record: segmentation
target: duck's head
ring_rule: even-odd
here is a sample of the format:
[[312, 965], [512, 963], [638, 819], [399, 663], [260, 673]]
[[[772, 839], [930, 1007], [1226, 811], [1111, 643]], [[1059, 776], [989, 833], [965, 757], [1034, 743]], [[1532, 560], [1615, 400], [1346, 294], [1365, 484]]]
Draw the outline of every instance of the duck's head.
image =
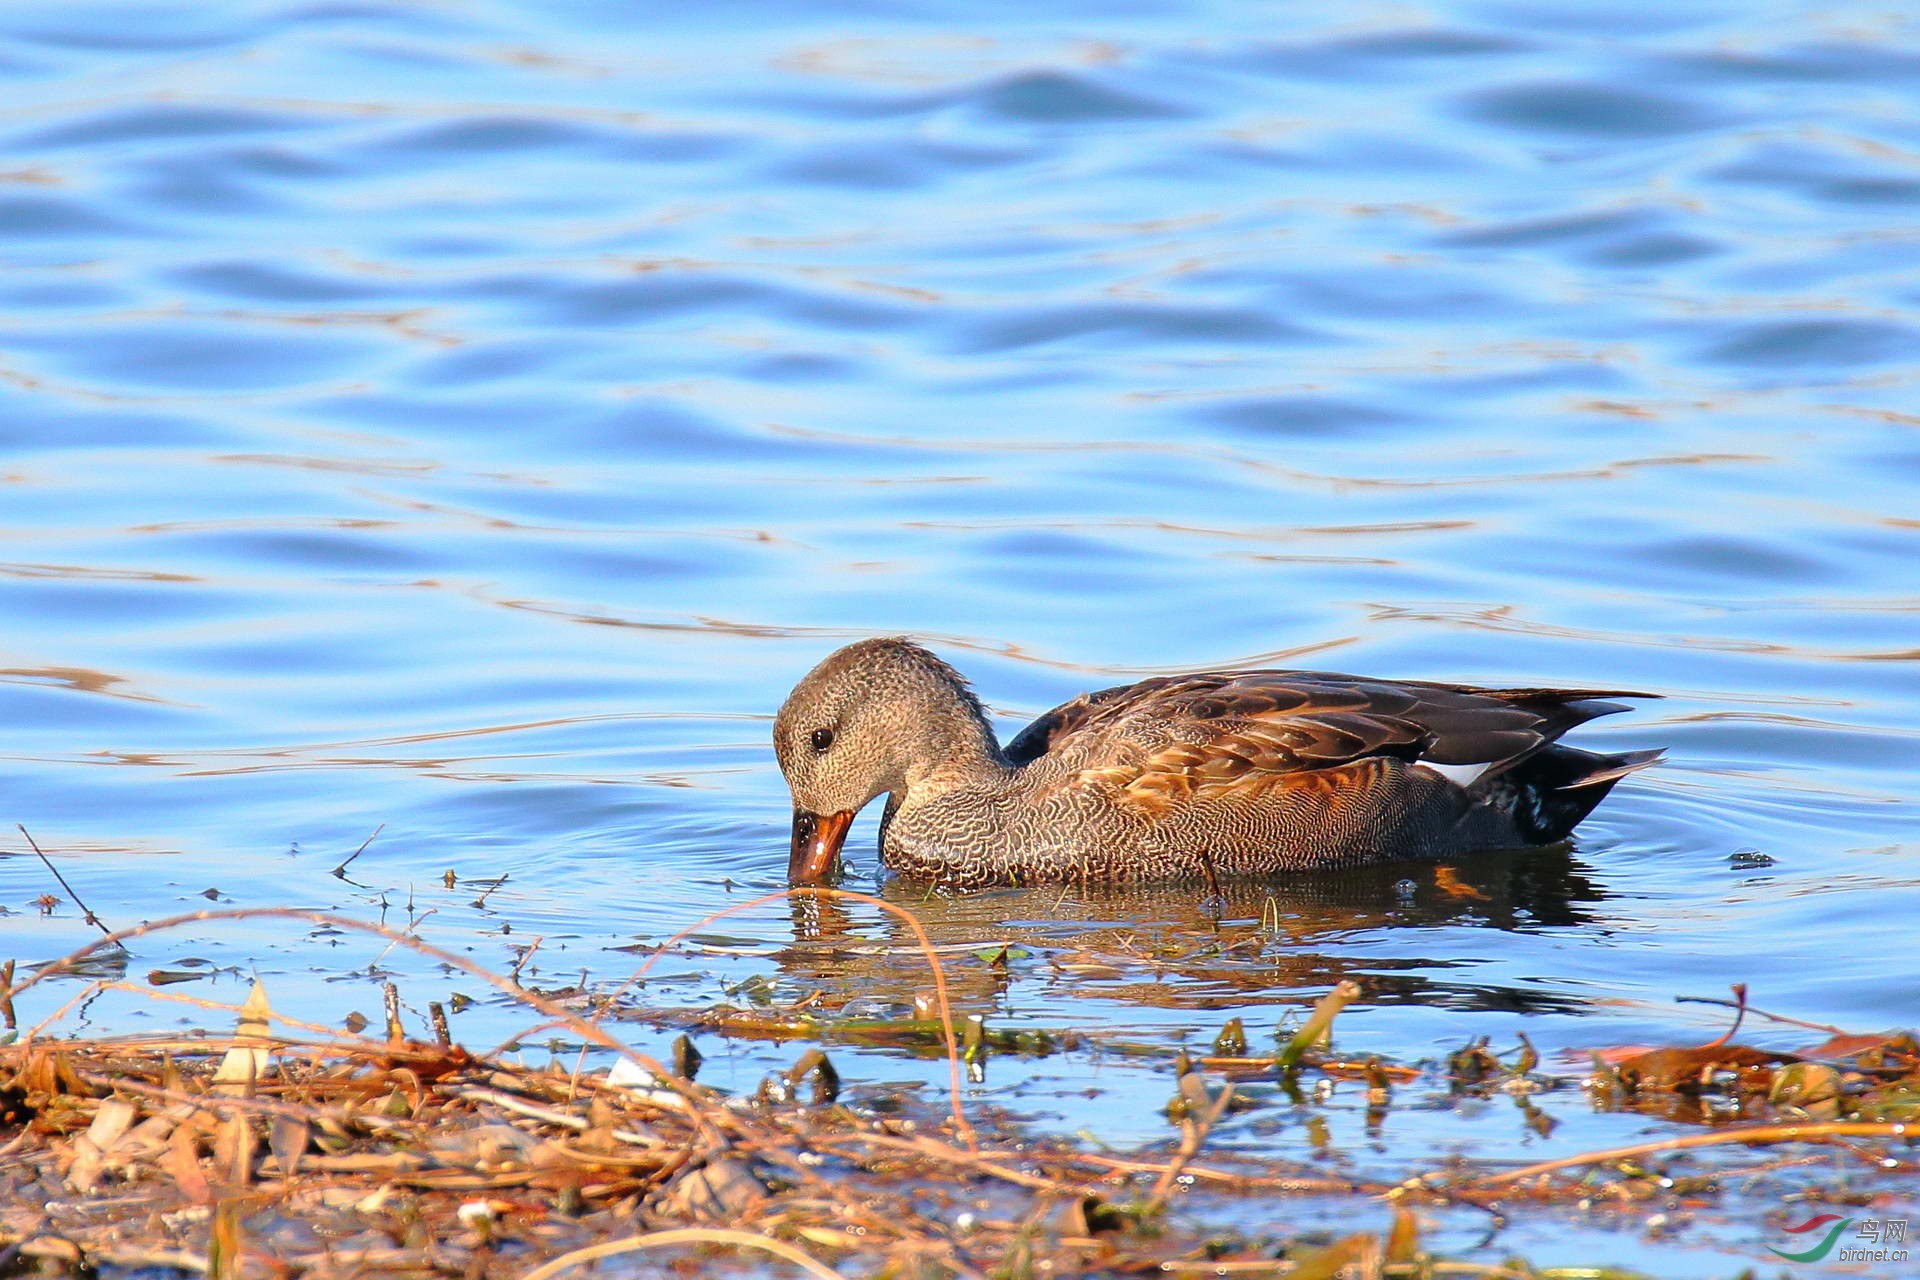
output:
[[774, 718], [775, 754], [791, 791], [794, 809], [789, 878], [793, 884], [822, 884], [832, 879], [851, 822], [859, 810], [881, 793], [895, 794], [999, 753], [981, 706], [959, 673], [925, 649], [902, 638], [863, 640], [831, 653], [799, 682]]

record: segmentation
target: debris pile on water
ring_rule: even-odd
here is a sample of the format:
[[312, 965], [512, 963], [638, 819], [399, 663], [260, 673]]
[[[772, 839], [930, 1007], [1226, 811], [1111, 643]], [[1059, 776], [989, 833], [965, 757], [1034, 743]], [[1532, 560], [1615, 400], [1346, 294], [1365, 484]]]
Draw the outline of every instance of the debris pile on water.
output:
[[[1457, 1159], [1408, 1179], [1344, 1178], [1306, 1146], [1297, 1164], [1235, 1150], [1215, 1132], [1257, 1088], [1310, 1111], [1335, 1079], [1363, 1087], [1370, 1112], [1386, 1113], [1398, 1092], [1421, 1087], [1480, 1097], [1507, 1092], [1526, 1110], [1535, 1091], [1579, 1096], [1572, 1080], [1543, 1076], [1530, 1043], [1508, 1061], [1478, 1041], [1431, 1065], [1341, 1060], [1326, 1042], [1355, 984], [1337, 983], [1294, 1037], [1269, 1056], [1252, 1054], [1238, 1019], [1223, 1027], [1209, 1056], [1170, 1059], [1169, 1140], [1130, 1153], [1059, 1135], [962, 1099], [963, 1063], [985, 1034], [952, 1018], [938, 957], [928, 947], [932, 1019], [954, 1083], [944, 1104], [847, 1084], [818, 1043], [751, 1092], [723, 1093], [696, 1080], [701, 1055], [682, 1034], [667, 1065], [637, 1053], [562, 1002], [392, 930], [308, 912], [205, 912], [122, 932], [89, 947], [176, 925], [267, 913], [362, 929], [468, 970], [613, 1059], [611, 1070], [520, 1062], [505, 1049], [477, 1053], [453, 1043], [438, 1019], [433, 1043], [408, 1038], [391, 1000], [385, 1038], [360, 1036], [276, 1013], [259, 984], [243, 1006], [160, 993], [232, 1020], [230, 1033], [72, 1039], [47, 1034], [76, 999], [22, 1029], [15, 998], [85, 959], [79, 952], [16, 982], [11, 964], [0, 969], [0, 1143], [0, 1267], [261, 1277], [553, 1275], [628, 1252], [658, 1252], [720, 1266], [831, 1276], [1225, 1275], [1363, 1278], [1620, 1276], [1604, 1268], [1546, 1269], [1449, 1259], [1430, 1226], [1445, 1215], [1478, 1214], [1495, 1230], [1513, 1214], [1635, 1214], [1648, 1228], [1722, 1197], [1752, 1200], [1757, 1181], [1822, 1150], [1856, 1167], [1838, 1192], [1866, 1205], [1912, 1194], [1912, 1121], [1920, 1118], [1920, 1048], [1911, 1035], [1833, 1036], [1801, 1053], [1760, 1052], [1723, 1037], [1702, 1046], [1625, 1049], [1596, 1057], [1585, 1091], [1592, 1102], [1699, 1122], [1680, 1135], [1518, 1166], [1495, 1159]], [[1301, 1232], [1274, 1204], [1337, 1205], [1340, 1232]], [[827, 1028], [774, 1010], [785, 1038]]]

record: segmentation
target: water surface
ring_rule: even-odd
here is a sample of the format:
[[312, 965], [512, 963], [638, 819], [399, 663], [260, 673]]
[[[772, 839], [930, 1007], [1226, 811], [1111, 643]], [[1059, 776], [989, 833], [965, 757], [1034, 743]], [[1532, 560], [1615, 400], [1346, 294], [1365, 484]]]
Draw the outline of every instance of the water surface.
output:
[[[1917, 1022], [1920, 582], [1920, 31], [1883, 7], [1723, 4], [989, 5], [367, 3], [194, 7], [13, 3], [0, 20], [0, 817], [25, 824], [109, 924], [208, 905], [323, 907], [399, 924], [493, 965], [554, 985], [617, 981], [649, 943], [782, 881], [787, 801], [767, 746], [769, 717], [791, 682], [834, 645], [870, 633], [919, 635], [972, 675], [1007, 730], [1076, 692], [1153, 672], [1260, 662], [1464, 681], [1641, 687], [1666, 699], [1579, 731], [1598, 750], [1667, 745], [1669, 764], [1625, 781], [1567, 851], [1475, 861], [1452, 896], [1425, 870], [1288, 882], [1210, 921], [1187, 892], [1111, 899], [1047, 891], [949, 899], [888, 885], [952, 953], [964, 1007], [999, 1025], [1087, 1028], [1166, 1046], [1207, 1041], [1236, 1014], [1260, 1037], [1345, 975], [1369, 992], [1341, 1021], [1342, 1048], [1414, 1060], [1523, 1030], [1552, 1051], [1709, 1038], [1721, 1011], [1671, 1001], [1745, 982], [1766, 1009], [1861, 1031]], [[646, 998], [698, 1008], [743, 982], [773, 1001], [824, 989], [899, 1008], [926, 982], [896, 923], [857, 907], [831, 928], [775, 905], [725, 921]], [[256, 971], [290, 1013], [378, 1015], [380, 978], [398, 974], [411, 1014], [473, 983], [379, 945], [260, 922], [143, 941], [130, 973], [208, 962], [198, 994], [236, 1000]], [[1084, 1050], [994, 1061], [976, 1096], [1123, 1144], [1163, 1139], [1167, 1064]], [[1665, 1130], [1572, 1107], [1552, 1135], [1441, 1104], [1397, 1110], [1387, 1137], [1429, 1151], [1547, 1157]], [[12, 834], [0, 841], [0, 936], [23, 963], [63, 954], [91, 930]], [[200, 1013], [108, 995], [67, 1020], [79, 1031], [204, 1023]], [[709, 1080], [746, 1089], [792, 1050], [707, 1039]], [[930, 1082], [942, 1071], [896, 1050], [835, 1049], [850, 1078]], [[1304, 1120], [1270, 1107], [1221, 1140], [1296, 1155]], [[455, 1021], [470, 1044], [507, 1039], [524, 1015], [487, 998]], [[1353, 1107], [1334, 1122], [1343, 1160], [1392, 1163]], [[1011, 938], [1023, 951], [1000, 972], [967, 952]], [[1757, 1258], [1766, 1227], [1724, 1232], [1733, 1255]], [[327, 872], [380, 828], [343, 883]], [[851, 846], [872, 875], [870, 814]]]

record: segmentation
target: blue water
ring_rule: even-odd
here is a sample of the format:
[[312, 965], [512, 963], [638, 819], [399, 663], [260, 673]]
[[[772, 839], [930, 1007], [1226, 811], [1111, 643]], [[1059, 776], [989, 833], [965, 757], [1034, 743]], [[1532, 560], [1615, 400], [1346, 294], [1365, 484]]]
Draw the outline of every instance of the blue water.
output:
[[[1580, 732], [1593, 748], [1670, 747], [1670, 763], [1624, 782], [1565, 854], [1494, 861], [1468, 874], [1485, 898], [1446, 896], [1427, 871], [1282, 886], [1259, 945], [1198, 956], [1213, 928], [1186, 894], [1092, 903], [1056, 893], [947, 900], [892, 886], [958, 959], [965, 1006], [999, 1025], [1078, 1026], [1167, 1043], [1206, 1041], [1235, 1013], [1257, 1033], [1350, 974], [1370, 992], [1342, 1021], [1343, 1047], [1413, 1060], [1521, 1030], [1577, 1070], [1588, 1046], [1706, 1039], [1722, 1011], [1670, 1001], [1746, 982], [1763, 1008], [1860, 1031], [1915, 1024], [1920, 798], [1920, 25], [1896, 8], [1752, 3], [1216, 5], [381, 3], [9, 4], [0, 23], [0, 951], [34, 963], [83, 944], [91, 930], [10, 827], [23, 822], [110, 925], [218, 904], [303, 906], [420, 925], [422, 936], [504, 969], [537, 937], [529, 981], [617, 980], [645, 943], [783, 880], [787, 798], [767, 746], [769, 717], [795, 678], [849, 637], [912, 632], [970, 673], [1007, 728], [1076, 692], [1153, 672], [1254, 662], [1513, 684], [1622, 685], [1668, 697]], [[473, 983], [375, 944], [253, 922], [142, 940], [128, 976], [196, 959], [227, 970], [182, 990], [233, 1001], [257, 971], [283, 1009], [323, 1020], [379, 1011], [378, 974], [397, 973], [411, 1013]], [[903, 1002], [925, 981], [897, 926], [862, 908], [845, 919], [864, 953], [818, 952], [784, 906], [714, 926], [734, 941], [670, 961], [653, 1004], [700, 1007], [746, 977]], [[977, 1096], [1129, 1143], [1164, 1137], [1165, 1068], [1085, 1053], [995, 1062]], [[1665, 1130], [1574, 1106], [1552, 1138], [1441, 1108], [1396, 1110], [1397, 1136], [1436, 1150], [1546, 1157]], [[109, 993], [63, 1023], [75, 1032], [207, 1023], [205, 1014]], [[746, 1088], [793, 1051], [708, 1040], [711, 1080]], [[890, 1051], [836, 1050], [850, 1079], [938, 1080], [940, 1070]], [[455, 1022], [473, 1044], [503, 1040], [524, 1018], [487, 1000]], [[1230, 1141], [1294, 1155], [1299, 1123], [1247, 1123]], [[1030, 952], [1001, 979], [963, 952], [1011, 936]], [[479, 906], [445, 875], [508, 880]], [[1248, 900], [1221, 927], [1247, 936], [1266, 904]], [[860, 872], [873, 873], [870, 815], [853, 837]], [[345, 884], [326, 873], [379, 827]]]

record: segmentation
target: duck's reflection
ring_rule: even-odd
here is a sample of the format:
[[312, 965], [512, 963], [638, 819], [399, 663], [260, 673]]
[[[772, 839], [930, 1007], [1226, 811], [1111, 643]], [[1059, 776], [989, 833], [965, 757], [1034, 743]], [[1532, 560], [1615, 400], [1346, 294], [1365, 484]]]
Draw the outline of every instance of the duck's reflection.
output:
[[[1511, 932], [1562, 928], [1595, 922], [1592, 907], [1607, 896], [1566, 844], [1549, 848], [1484, 854], [1452, 864], [1401, 864], [1222, 886], [1217, 898], [1204, 886], [1110, 889], [1005, 889], [957, 896], [939, 894], [911, 881], [890, 880], [877, 895], [914, 914], [941, 956], [956, 1005], [974, 1011], [1002, 1010], [1012, 976], [1080, 997], [1157, 1008], [1194, 1010], [1296, 1004], [1345, 977], [1359, 979], [1371, 1004], [1417, 1003], [1465, 1009], [1577, 1011], [1581, 1002], [1563, 994], [1474, 981], [1476, 963], [1505, 951], [1491, 934], [1488, 946], [1461, 948], [1462, 927]], [[788, 978], [842, 997], [906, 1003], [930, 985], [926, 961], [909, 926], [866, 905], [809, 897], [792, 901], [793, 942], [777, 958]], [[1011, 963], [995, 963], [1002, 947], [1015, 948]]]

